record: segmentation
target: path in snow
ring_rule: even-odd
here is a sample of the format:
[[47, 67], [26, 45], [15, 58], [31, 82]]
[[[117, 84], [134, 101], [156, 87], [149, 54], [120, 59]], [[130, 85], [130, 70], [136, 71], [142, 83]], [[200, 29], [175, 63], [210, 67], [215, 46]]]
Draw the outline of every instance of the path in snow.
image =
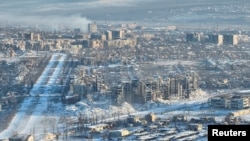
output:
[[[48, 88], [44, 88], [44, 90], [42, 93], [38, 92], [42, 88], [42, 84], [47, 83], [48, 85], [52, 85], [52, 87], [58, 77], [60, 71], [62, 70], [63, 64], [66, 58], [66, 54], [53, 54], [52, 58], [51, 59], [43, 72], [37, 81], [34, 85], [30, 92], [30, 97], [27, 97], [23, 102], [15, 115], [9, 125], [7, 129], [0, 133], [0, 139], [6, 139], [10, 137], [12, 135], [16, 133], [21, 134], [30, 134], [34, 131], [40, 133], [42, 129], [41, 129], [39, 124], [44, 116], [42, 116], [45, 111], [46, 113], [47, 109], [48, 99], [49, 97], [47, 93], [48, 93]], [[52, 70], [53, 74], [49, 74]], [[39, 93], [40, 96], [35, 96]], [[48, 80], [46, 79], [49, 78]]]

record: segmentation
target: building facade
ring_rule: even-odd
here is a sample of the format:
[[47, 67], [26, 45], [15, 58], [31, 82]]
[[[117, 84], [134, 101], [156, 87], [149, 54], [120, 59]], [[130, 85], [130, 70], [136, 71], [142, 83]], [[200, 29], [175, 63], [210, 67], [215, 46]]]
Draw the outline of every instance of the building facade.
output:
[[97, 23], [95, 22], [93, 23], [89, 23], [88, 26], [88, 32], [90, 33], [94, 33], [98, 32]]
[[223, 43], [226, 45], [238, 45], [238, 35], [223, 35]]
[[211, 107], [217, 108], [228, 109], [237, 109], [237, 110], [241, 109], [248, 108], [250, 105], [249, 101], [250, 97], [246, 96], [237, 96], [233, 95], [235, 96], [229, 95], [225, 95], [221, 96], [217, 96], [210, 99], [209, 98], [209, 103]]
[[208, 42], [211, 43], [219, 45], [223, 45], [223, 35], [217, 34], [209, 34], [208, 37]]

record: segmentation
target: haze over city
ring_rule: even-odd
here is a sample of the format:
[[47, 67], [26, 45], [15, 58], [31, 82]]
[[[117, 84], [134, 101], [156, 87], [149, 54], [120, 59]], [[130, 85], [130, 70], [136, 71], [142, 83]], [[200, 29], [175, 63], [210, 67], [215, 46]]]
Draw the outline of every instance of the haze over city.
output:
[[162, 25], [168, 25], [175, 24], [183, 26], [210, 28], [216, 27], [217, 22], [223, 28], [229, 28], [230, 26], [235, 28], [244, 27], [249, 24], [249, 5], [246, 0], [235, 1], [229, 0], [223, 0], [219, 1], [213, 0], [205, 1], [207, 0], [157, 0], [153, 1], [149, 0], [135, 0], [137, 1], [129, 0], [29, 0], [23, 1], [13, 0], [11, 1], [4, 1], [0, 6], [0, 17], [2, 23], [10, 23], [29, 25], [39, 25], [41, 28], [50, 26], [63, 24], [75, 28], [81, 28], [86, 30], [86, 25], [88, 21], [107, 21], [111, 22], [115, 21], [126, 22], [150, 23]]

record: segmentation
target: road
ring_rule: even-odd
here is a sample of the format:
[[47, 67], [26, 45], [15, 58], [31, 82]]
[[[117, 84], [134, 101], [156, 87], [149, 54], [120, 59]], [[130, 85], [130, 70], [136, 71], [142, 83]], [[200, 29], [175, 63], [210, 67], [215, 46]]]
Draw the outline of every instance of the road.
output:
[[[51, 59], [43, 72], [37, 81], [34, 85], [30, 92], [30, 96], [26, 98], [18, 109], [17, 112], [10, 123], [7, 129], [0, 133], [0, 139], [7, 139], [14, 134], [18, 133], [19, 134], [35, 134], [44, 132], [45, 129], [43, 124], [43, 120], [47, 116], [43, 114], [48, 110], [48, 103], [50, 90], [55, 84], [56, 86], [56, 81], [59, 76], [60, 72], [63, 68], [64, 62], [65, 61], [67, 56], [64, 54], [55, 53], [57, 54], [53, 54]], [[53, 118], [57, 119], [60, 117], [55, 117]], [[46, 84], [45, 86], [43, 85]]]

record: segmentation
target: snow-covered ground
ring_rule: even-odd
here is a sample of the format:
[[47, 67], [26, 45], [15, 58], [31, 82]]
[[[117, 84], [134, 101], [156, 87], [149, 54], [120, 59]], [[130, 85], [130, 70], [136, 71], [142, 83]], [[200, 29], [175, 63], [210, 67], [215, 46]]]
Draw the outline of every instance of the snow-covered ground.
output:
[[[48, 103], [49, 97], [47, 93], [48, 93], [48, 88], [44, 87], [43, 93], [38, 92], [39, 89], [41, 89], [43, 83], [46, 83], [53, 86], [54, 83], [55, 85], [55, 81], [58, 76], [60, 70], [62, 69], [65, 58], [66, 60], [66, 55], [64, 54], [53, 54], [52, 58], [51, 59], [46, 67], [44, 71], [39, 78], [30, 92], [30, 96], [25, 99], [10, 123], [7, 129], [0, 133], [0, 139], [5, 139], [16, 133], [21, 134], [42, 133], [45, 129], [40, 127], [43, 125], [42, 120], [48, 116], [44, 115], [45, 112], [46, 114]], [[49, 73], [52, 69], [54, 71], [53, 72], [50, 76]], [[59, 117], [55, 117], [55, 119], [59, 119]], [[55, 62], [58, 61], [58, 63]]]
[[115, 106], [109, 105], [108, 99], [105, 103], [102, 99], [102, 102], [97, 102], [91, 103], [87, 100], [83, 100], [73, 105], [66, 106], [65, 110], [65, 114], [70, 116], [75, 117], [79, 116], [81, 114], [90, 117], [97, 115], [101, 118], [118, 118], [118, 116], [123, 117], [125, 117], [130, 114], [137, 115], [144, 115], [150, 113], [148, 112], [160, 113], [158, 114], [174, 112], [171, 114], [169, 114], [169, 116], [174, 114], [183, 113], [183, 110], [198, 113], [200, 109], [199, 108], [202, 103], [206, 103], [208, 99], [211, 95], [201, 90], [197, 90], [196, 93], [191, 94], [191, 98], [189, 99], [181, 99], [165, 100], [159, 99], [156, 101], [150, 101], [145, 104], [141, 105], [133, 105], [133, 106], [128, 103], [124, 102], [121, 106]]
[[[232, 112], [231, 110], [219, 109], [209, 109], [207, 104], [208, 99], [214, 96], [230, 92], [234, 90], [221, 90], [220, 92], [216, 91], [204, 91], [200, 89], [191, 94], [189, 99], [178, 99], [178, 98], [170, 100], [165, 100], [159, 99], [156, 101], [150, 101], [145, 104], [141, 105], [131, 105], [125, 102], [120, 106], [111, 106], [108, 101], [102, 100], [99, 102], [91, 102], [87, 100], [83, 100], [74, 105], [70, 105], [65, 108], [65, 114], [68, 118], [75, 119], [81, 114], [91, 118], [96, 117], [101, 121], [112, 121], [120, 119], [124, 119], [128, 117], [129, 114], [138, 116], [143, 117], [147, 114], [151, 112], [155, 113], [158, 118], [165, 119], [171, 119], [175, 115], [181, 115], [183, 114], [187, 116], [189, 121], [192, 117], [196, 119], [201, 117], [210, 116], [215, 117], [216, 122], [223, 122], [228, 113]], [[190, 138], [197, 138], [196, 141], [200, 140], [206, 140], [206, 135], [207, 131], [204, 128], [199, 135], [190, 136]], [[249, 115], [245, 115], [247, 116], [242, 116], [242, 119], [245, 119], [245, 121], [250, 121]], [[96, 137], [95, 140], [102, 140]], [[198, 139], [197, 136], [201, 136]], [[77, 141], [77, 139], [72, 139]]]
[[164, 61], [166, 60], [163, 61], [159, 60], [161, 61], [153, 62], [153, 64], [160, 65], [176, 65], [180, 64], [185, 65], [195, 65], [199, 63], [199, 61], [188, 61], [178, 60], [174, 60]]
[[[83, 100], [75, 104], [66, 106], [65, 109], [65, 114], [69, 119], [73, 120], [77, 118], [80, 114], [89, 118], [97, 117], [98, 121], [112, 121], [120, 119], [124, 119], [128, 117], [128, 115], [136, 115], [140, 117], [144, 117], [147, 114], [151, 112], [155, 113], [158, 118], [165, 119], [172, 119], [173, 116], [178, 115], [186, 115], [188, 119], [195, 118], [195, 119], [207, 116], [208, 117], [215, 117], [216, 122], [223, 122], [225, 118], [229, 113], [234, 110], [216, 109], [212, 109], [208, 108], [208, 102], [207, 104], [208, 99], [216, 95], [220, 95], [221, 94], [216, 92], [210, 93], [212, 92], [206, 92], [200, 89], [191, 94], [189, 99], [178, 99], [178, 98], [170, 100], [165, 100], [159, 99], [156, 101], [150, 101], [145, 104], [141, 105], [131, 105], [125, 102], [120, 106], [111, 106], [108, 101], [106, 102], [102, 100], [101, 102], [92, 102], [92, 103], [87, 100]], [[250, 121], [249, 114], [241, 117], [246, 121]], [[199, 140], [206, 140], [204, 137]], [[196, 137], [199, 135], [195, 135], [191, 137]], [[204, 134], [206, 131], [204, 128]]]

